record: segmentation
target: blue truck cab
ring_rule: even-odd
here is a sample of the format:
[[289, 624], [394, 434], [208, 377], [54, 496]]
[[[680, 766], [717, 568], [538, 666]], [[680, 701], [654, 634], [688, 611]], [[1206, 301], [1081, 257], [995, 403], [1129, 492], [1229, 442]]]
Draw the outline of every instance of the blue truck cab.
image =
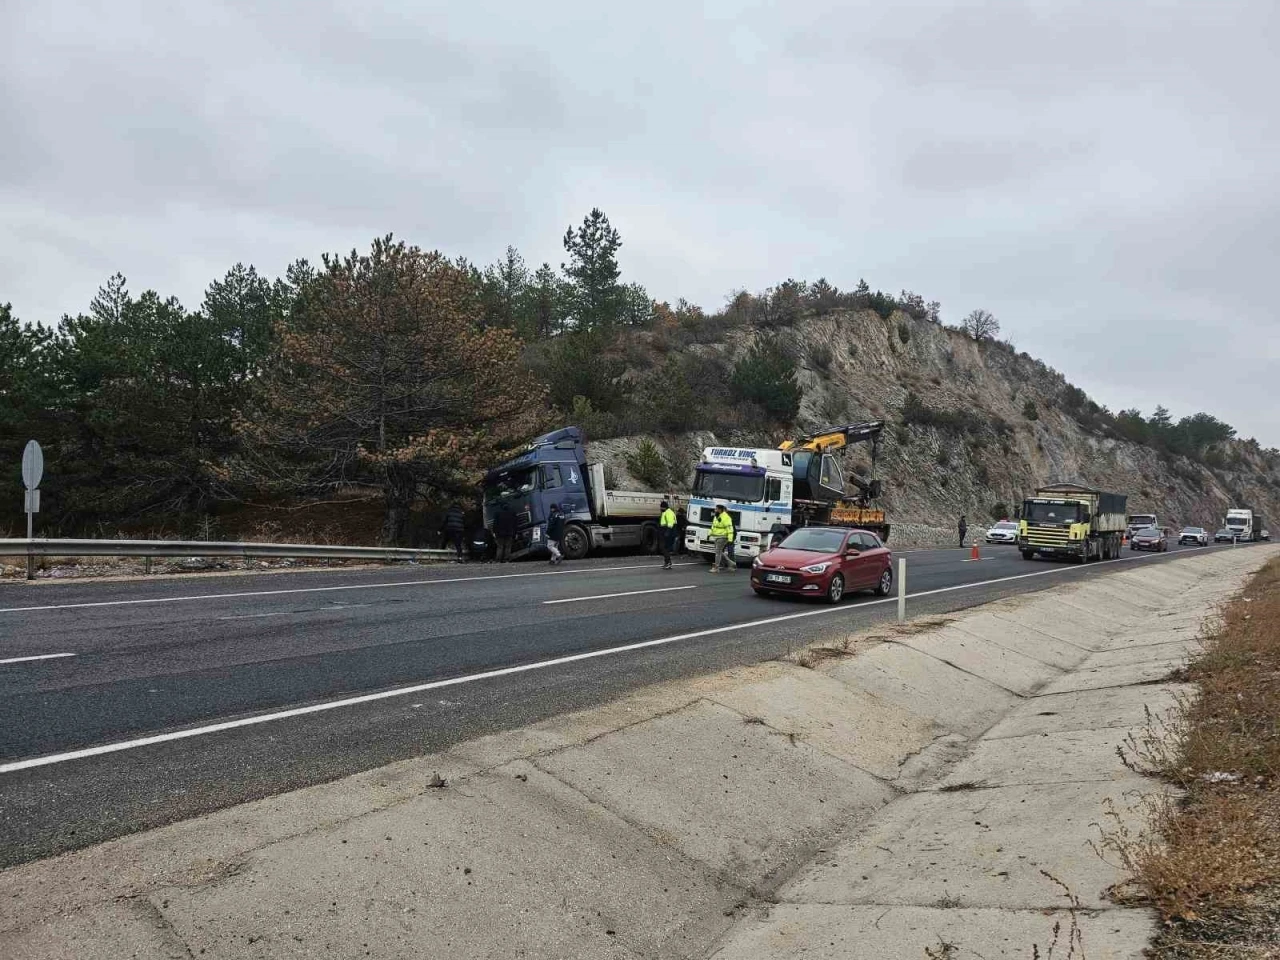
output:
[[608, 490], [605, 485], [603, 465], [588, 463], [586, 444], [581, 430], [571, 425], [532, 440], [521, 454], [489, 470], [483, 478], [483, 515], [486, 528], [491, 531], [499, 511], [510, 510], [516, 518], [516, 532], [512, 547], [512, 557], [547, 553], [546, 529], [551, 505], [558, 504], [566, 522], [561, 548], [567, 560], [581, 559], [592, 552], [608, 548], [641, 547], [652, 553], [658, 549], [658, 522], [661, 500], [669, 499], [674, 510], [682, 498], [667, 494]]

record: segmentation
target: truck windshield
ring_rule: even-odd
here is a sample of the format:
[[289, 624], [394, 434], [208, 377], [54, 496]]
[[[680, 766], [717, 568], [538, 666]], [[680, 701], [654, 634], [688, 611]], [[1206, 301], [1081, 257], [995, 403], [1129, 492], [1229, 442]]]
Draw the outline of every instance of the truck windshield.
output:
[[1078, 522], [1080, 511], [1080, 505], [1076, 503], [1026, 501], [1023, 516], [1030, 523], [1071, 523]]
[[764, 496], [765, 477], [761, 475], [730, 474], [698, 470], [693, 489], [694, 496], [712, 499], [721, 499], [752, 503], [760, 502]]
[[1156, 519], [1155, 515], [1133, 515], [1128, 518], [1128, 525], [1136, 527], [1144, 527], [1153, 525]]
[[484, 498], [486, 502], [490, 502], [510, 497], [533, 490], [536, 485], [536, 468], [506, 472], [489, 477], [484, 489]]

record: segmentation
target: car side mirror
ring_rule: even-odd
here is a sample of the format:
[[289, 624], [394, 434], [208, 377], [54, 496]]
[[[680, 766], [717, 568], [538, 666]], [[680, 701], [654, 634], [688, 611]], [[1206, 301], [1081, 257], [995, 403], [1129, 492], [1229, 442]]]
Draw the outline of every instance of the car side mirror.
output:
[[855, 557], [860, 556], [861, 551], [856, 548], [847, 548], [845, 555], [847, 557]]

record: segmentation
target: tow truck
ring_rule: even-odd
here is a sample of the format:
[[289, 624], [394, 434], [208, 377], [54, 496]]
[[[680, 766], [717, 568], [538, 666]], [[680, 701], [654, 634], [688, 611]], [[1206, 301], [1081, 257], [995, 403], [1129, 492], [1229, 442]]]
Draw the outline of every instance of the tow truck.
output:
[[[840, 525], [869, 530], [887, 541], [890, 529], [883, 510], [870, 506], [881, 494], [881, 483], [874, 478], [876, 456], [885, 421], [877, 420], [828, 427], [818, 432], [782, 442], [777, 448], [706, 447], [698, 465], [689, 506], [685, 545], [690, 552], [711, 556], [715, 550], [708, 536], [716, 503], [724, 504], [735, 524], [734, 556], [740, 560], [752, 559], [769, 547], [771, 533], [812, 525]], [[868, 479], [850, 473], [848, 480], [858, 493], [848, 496], [845, 477], [834, 451], [865, 441], [871, 444], [871, 470]]]

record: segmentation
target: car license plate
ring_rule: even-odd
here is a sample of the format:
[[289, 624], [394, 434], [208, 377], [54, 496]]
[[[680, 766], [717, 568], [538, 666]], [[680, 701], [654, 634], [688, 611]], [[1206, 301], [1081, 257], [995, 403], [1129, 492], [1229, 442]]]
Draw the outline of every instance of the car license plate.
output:
[[772, 573], [771, 574], [767, 574], [765, 578], [767, 582], [784, 583], [789, 583], [791, 579], [789, 575]]

